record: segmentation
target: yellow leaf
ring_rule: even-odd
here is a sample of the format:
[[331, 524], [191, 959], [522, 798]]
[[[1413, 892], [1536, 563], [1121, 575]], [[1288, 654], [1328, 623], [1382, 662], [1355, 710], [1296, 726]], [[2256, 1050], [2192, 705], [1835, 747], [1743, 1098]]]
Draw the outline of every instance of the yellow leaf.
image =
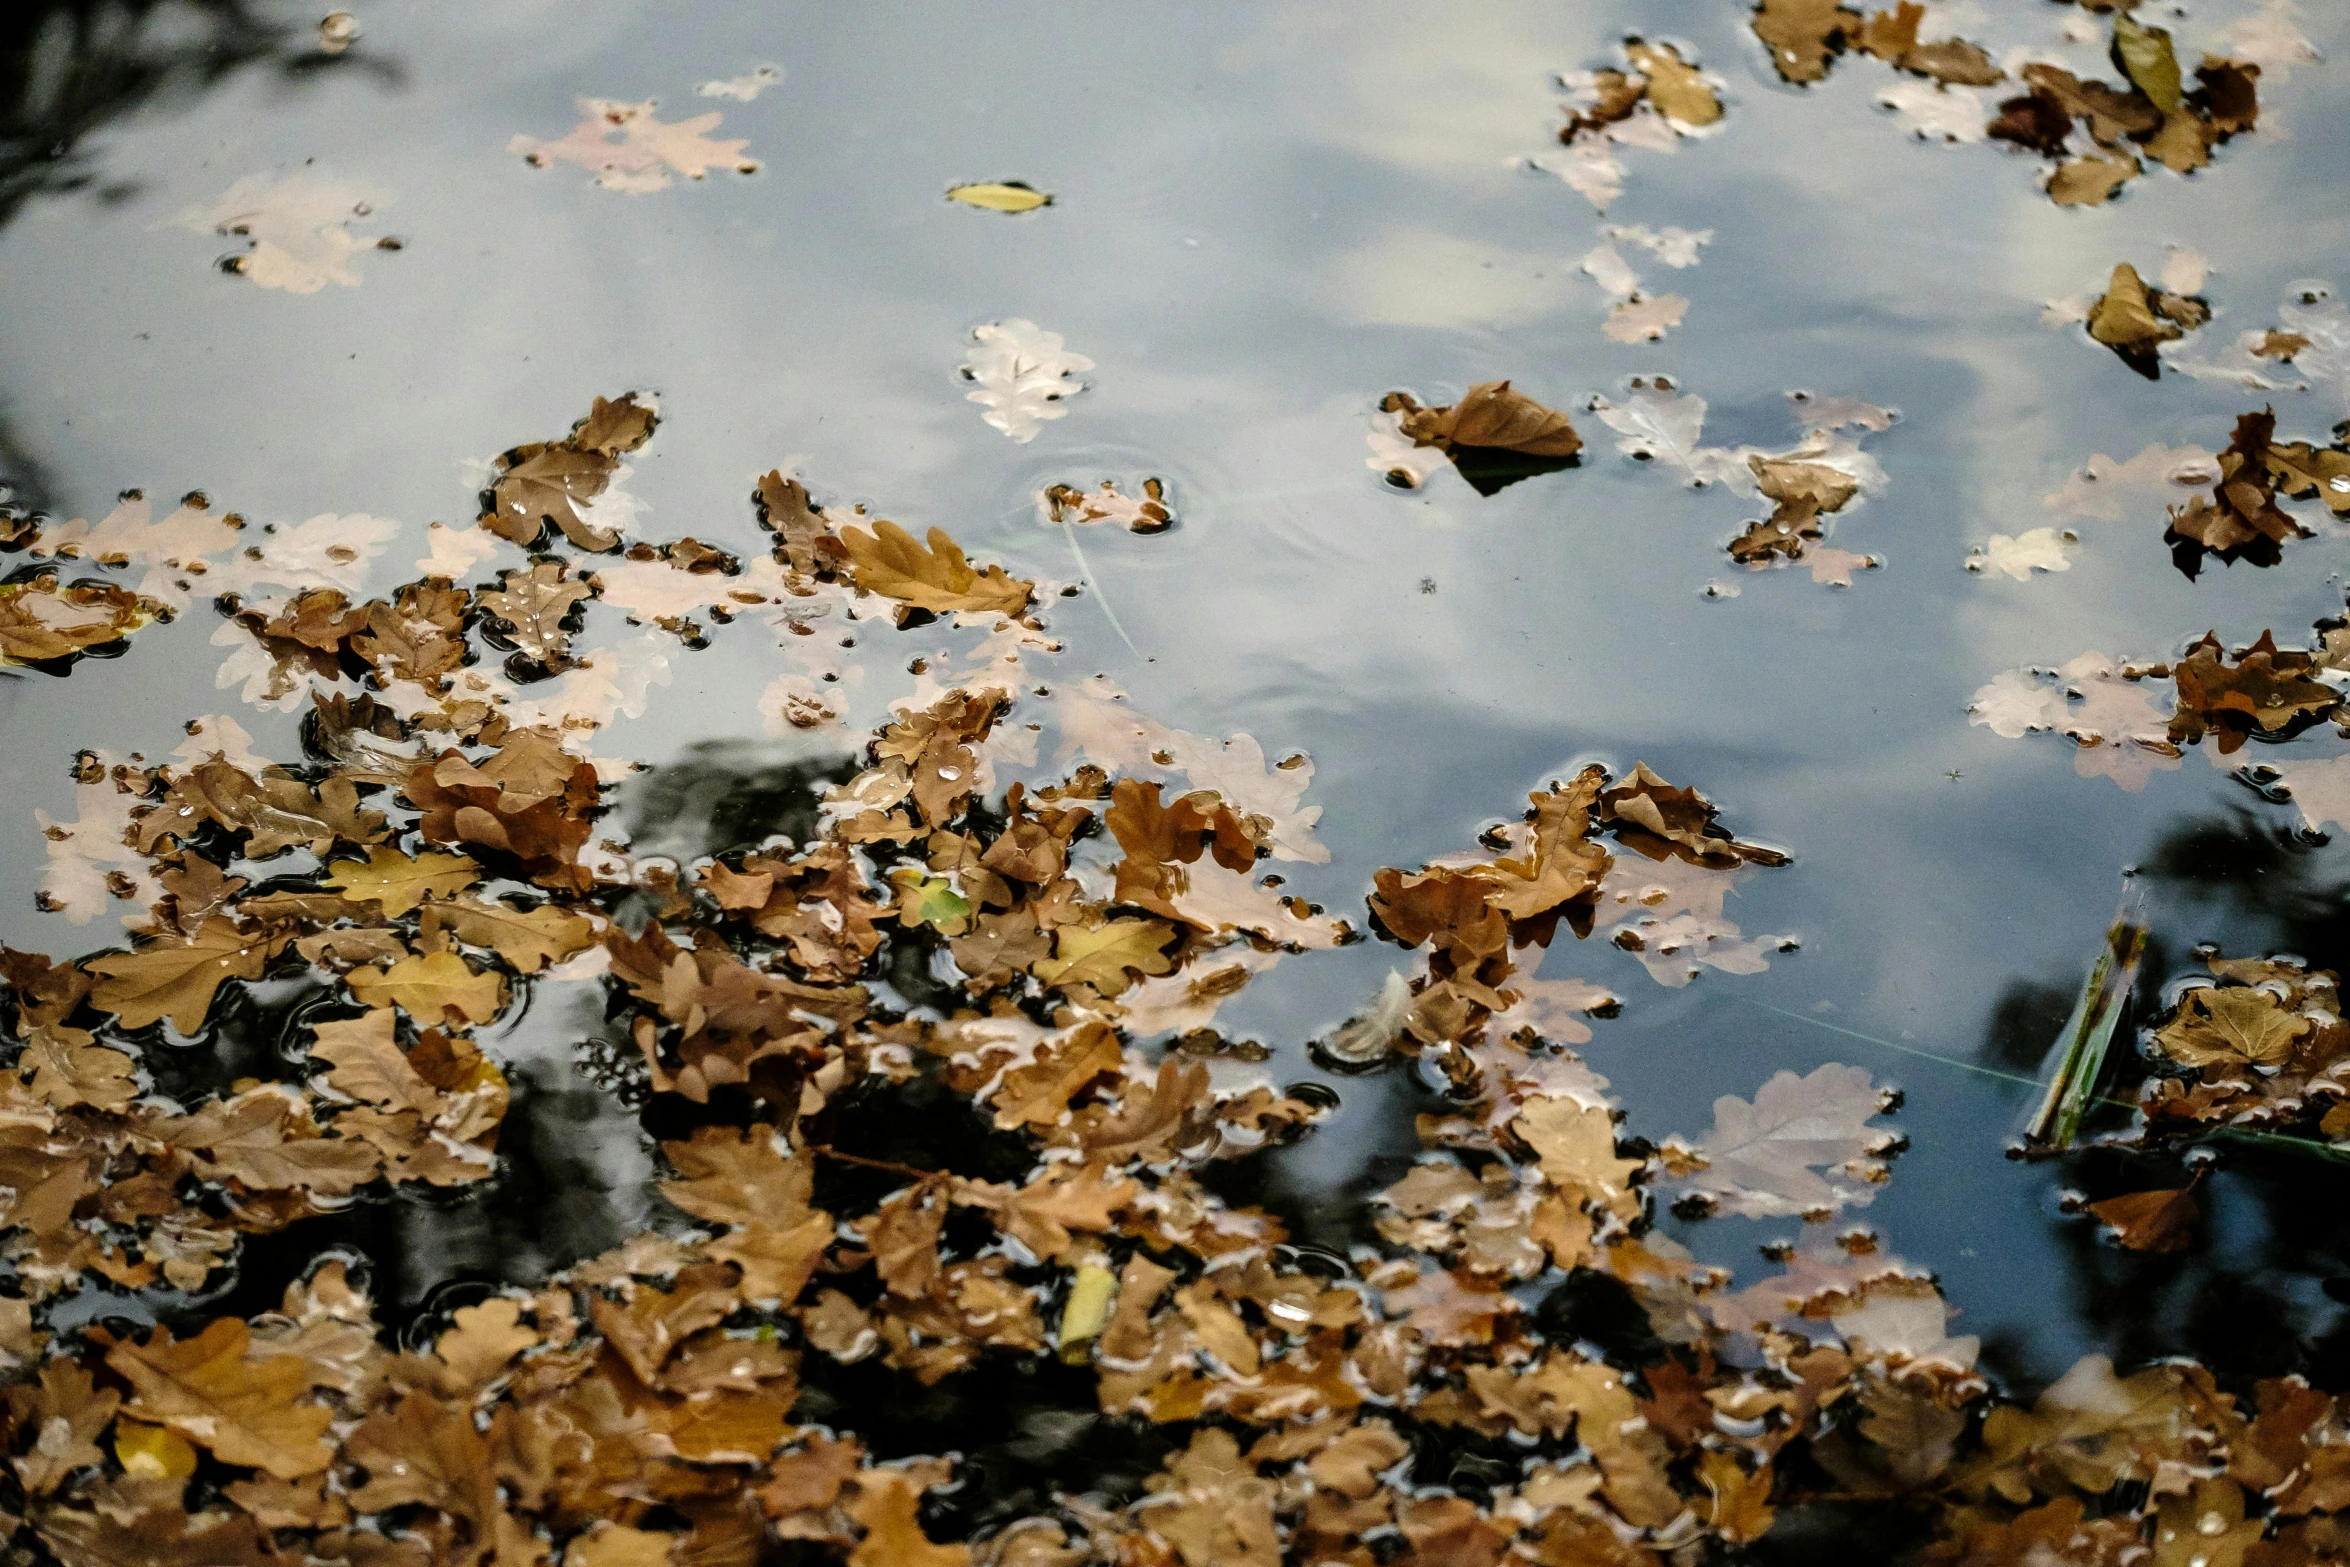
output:
[[158, 942], [132, 953], [107, 954], [85, 965], [105, 978], [93, 989], [90, 1000], [99, 1009], [115, 1013], [125, 1028], [141, 1028], [167, 1016], [181, 1034], [193, 1034], [202, 1028], [215, 992], [226, 978], [258, 979], [269, 958], [284, 947], [286, 936], [264, 932], [246, 933], [225, 917], [208, 918], [197, 935], [183, 942]]
[[1105, 1267], [1089, 1264], [1078, 1268], [1062, 1317], [1057, 1344], [1064, 1348], [1097, 1337], [1109, 1319], [1117, 1287], [1116, 1275]]
[[138, 1478], [184, 1479], [193, 1474], [197, 1464], [197, 1454], [192, 1445], [168, 1428], [124, 1421], [118, 1422], [113, 1445], [118, 1460], [128, 1475]]
[[1055, 957], [1035, 964], [1032, 973], [1049, 985], [1070, 986], [1087, 983], [1104, 996], [1115, 996], [1129, 987], [1135, 974], [1152, 975], [1168, 973], [1172, 963], [1162, 950], [1174, 933], [1173, 927], [1160, 920], [1114, 919], [1092, 927], [1062, 926], [1055, 933]]
[[497, 1017], [506, 1002], [504, 977], [494, 972], [477, 972], [456, 953], [440, 952], [407, 957], [386, 970], [370, 967], [352, 971], [347, 980], [358, 1001], [369, 1007], [396, 1006], [427, 1023], [439, 1023], [449, 1011], [474, 1024], [485, 1023]]
[[421, 928], [428, 938], [444, 928], [469, 945], [490, 948], [522, 974], [536, 973], [546, 962], [566, 960], [594, 943], [595, 927], [588, 919], [550, 904], [529, 910], [517, 909], [501, 900], [464, 899], [426, 904]]
[[1530, 1097], [1510, 1127], [1535, 1153], [1545, 1177], [1561, 1192], [1578, 1193], [1620, 1212], [1632, 1204], [1629, 1181], [1640, 1162], [1616, 1157], [1614, 1122], [1608, 1109], [1586, 1106], [1569, 1097]]
[[1023, 213], [1051, 204], [1054, 197], [1019, 182], [965, 184], [950, 188], [948, 198], [971, 206], [1004, 213]]
[[167, 1426], [210, 1450], [224, 1462], [261, 1468], [282, 1479], [294, 1479], [327, 1468], [334, 1451], [321, 1437], [333, 1419], [330, 1409], [297, 1401], [310, 1383], [310, 1369], [298, 1354], [249, 1359], [250, 1336], [244, 1321], [232, 1317], [215, 1320], [195, 1339], [175, 1343], [167, 1329], [158, 1327], [148, 1343], [120, 1342], [107, 1353], [107, 1364], [134, 1387], [125, 1412]]
[[481, 867], [468, 856], [425, 852], [411, 859], [386, 845], [370, 847], [366, 861], [347, 859], [333, 862], [324, 883], [339, 890], [345, 900], [354, 903], [378, 902], [386, 916], [397, 917], [411, 912], [429, 896], [452, 897], [480, 878]]
[[990, 565], [984, 574], [974, 571], [956, 543], [942, 529], [930, 529], [927, 548], [894, 522], [877, 519], [873, 532], [845, 528], [839, 537], [854, 563], [857, 587], [935, 612], [967, 611], [1018, 614], [1028, 603], [1034, 584], [1007, 576], [1001, 566]]

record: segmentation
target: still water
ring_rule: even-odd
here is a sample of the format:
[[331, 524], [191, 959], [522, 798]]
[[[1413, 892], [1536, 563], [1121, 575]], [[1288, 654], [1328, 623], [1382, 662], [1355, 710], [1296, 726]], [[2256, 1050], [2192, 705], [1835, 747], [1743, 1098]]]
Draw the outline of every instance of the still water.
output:
[[[2326, 61], [2264, 76], [2262, 125], [2191, 179], [2153, 171], [2107, 207], [2058, 209], [2012, 149], [1921, 141], [1874, 99], [1891, 74], [1855, 57], [1808, 90], [1779, 82], [1735, 4], [658, 7], [618, 0], [432, 6], [373, 0], [347, 53], [321, 55], [310, 13], [267, 4], [28, 6], [6, 25], [18, 125], [0, 225], [0, 463], [21, 508], [96, 519], [123, 489], [204, 494], [260, 525], [359, 514], [397, 524], [368, 587], [407, 580], [431, 522], [470, 523], [485, 461], [628, 388], [658, 397], [663, 427], [634, 465], [635, 534], [764, 554], [748, 495], [769, 468], [1053, 585], [1054, 684], [1103, 675], [1160, 724], [1309, 756], [1326, 862], [1282, 866], [1292, 891], [1361, 924], [1372, 871], [1456, 851], [1586, 760], [1702, 788], [1738, 834], [1790, 850], [1793, 866], [1749, 877], [1728, 910], [1745, 932], [1797, 938], [1762, 971], [1659, 986], [1635, 956], [1594, 939], [1548, 960], [1624, 999], [1583, 1051], [1650, 1139], [1705, 1129], [1715, 1097], [1841, 1060], [1905, 1089], [1908, 1150], [1863, 1220], [1938, 1276], [1995, 1375], [2029, 1389], [2085, 1354], [2187, 1350], [2250, 1373], [2340, 1362], [2329, 1282], [2350, 1275], [2331, 1165], [2233, 1154], [2205, 1188], [2208, 1240], [2183, 1259], [2119, 1253], [2058, 1207], [2074, 1171], [2002, 1157], [2131, 866], [2144, 871], [2153, 939], [2138, 1017], [2202, 942], [2343, 964], [2347, 852], [2194, 753], [2135, 793], [2075, 773], [2062, 738], [2003, 739], [1967, 721], [1969, 696], [2003, 670], [2096, 652], [2159, 661], [2210, 627], [2231, 644], [2339, 614], [2350, 533], [2317, 513], [2280, 568], [2171, 569], [2157, 498], [2087, 521], [2044, 505], [2092, 455], [2225, 445], [2236, 416], [2269, 400], [2306, 437], [2344, 416], [2340, 386], [2263, 393], [2174, 373], [2149, 383], [2043, 308], [2186, 246], [2209, 259], [2210, 351], [2266, 323], [2299, 279], [2350, 281], [2350, 215], [2336, 197], [2350, 130], [2350, 16], [2315, 5], [2299, 21]], [[518, 1080], [501, 1181], [467, 1202], [395, 1205], [257, 1247], [242, 1310], [329, 1243], [372, 1252], [391, 1315], [468, 1281], [533, 1281], [650, 1223], [651, 1142], [601, 1082], [595, 988], [552, 983], [483, 1042]], [[967, 652], [978, 633], [858, 624], [835, 659], [846, 724], [775, 736], [758, 699], [783, 666], [775, 634], [746, 619], [697, 652], [655, 638], [667, 678], [598, 747], [646, 765], [619, 794], [634, 849], [689, 858], [735, 840], [712, 820], [762, 781], [845, 766], [858, 734], [916, 688], [913, 655]], [[263, 755], [295, 755], [297, 714], [240, 705], [203, 599], [116, 659], [0, 680], [0, 940], [63, 958], [116, 940], [35, 906], [45, 860], [35, 809], [71, 820], [75, 750], [168, 756], [191, 716], [233, 714]], [[1724, 555], [1753, 503], [1626, 457], [1588, 403], [1658, 374], [1706, 400], [1708, 445], [1791, 443], [1790, 391], [1860, 399], [1900, 415], [1864, 441], [1887, 483], [1837, 522], [1835, 544], [1882, 560], [1843, 589]], [[1305, 1052], [1412, 960], [1380, 940], [1285, 960], [1224, 1007], [1216, 1026], [1270, 1046], [1274, 1079], [1334, 1087], [1336, 1117], [1264, 1162], [1262, 1198], [1308, 1238], [1343, 1247], [1416, 1147], [1400, 1078], [1332, 1079]], [[1626, 175], [1604, 212], [1529, 157], [1556, 149], [1561, 73], [1604, 64], [1630, 29], [1674, 39], [1724, 81], [1717, 133], [1619, 153]], [[1399, 491], [1366, 460], [1379, 397], [1401, 387], [1432, 403], [1501, 377], [1577, 419], [1583, 462], [1482, 497], [1448, 470]], [[511, 148], [564, 135], [580, 98], [658, 102], [664, 120], [716, 112], [756, 166], [633, 194]], [[190, 221], [252, 175], [327, 181], [367, 206], [341, 277], [296, 293], [221, 269], [242, 242]], [[978, 325], [1030, 319], [1094, 363], [1065, 413], [1019, 444], [983, 421], [958, 373]], [[1610, 340], [1610, 296], [1583, 258], [1623, 225], [1711, 231], [1692, 267], [1619, 248], [1686, 316], [1658, 341]], [[1179, 525], [1154, 536], [1041, 526], [1040, 489], [1163, 478]], [[2067, 6], [2007, 0], [1937, 7], [1948, 28], [2098, 69], [2102, 45], [2066, 42]], [[2081, 534], [2067, 571], [2017, 581], [1964, 569], [1986, 538], [2054, 524]], [[1665, 1221], [1702, 1258], [1747, 1270], [1795, 1221]], [[1054, 197], [1020, 218], [948, 203], [950, 185], [1019, 179]], [[2160, 12], [2190, 38], [2251, 10], [2200, 0]], [[695, 91], [772, 65], [781, 77], [747, 98]], [[2260, 759], [2337, 754], [2326, 727]], [[1058, 777], [1050, 734], [1029, 777]]]

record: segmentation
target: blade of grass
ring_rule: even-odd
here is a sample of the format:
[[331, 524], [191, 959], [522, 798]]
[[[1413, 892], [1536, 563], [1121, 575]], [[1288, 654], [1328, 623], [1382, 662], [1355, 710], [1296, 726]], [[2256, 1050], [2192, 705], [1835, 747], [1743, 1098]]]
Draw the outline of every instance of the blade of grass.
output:
[[2100, 1080], [2111, 1043], [2123, 1016], [2146, 943], [2142, 895], [2134, 879], [2126, 879], [2121, 902], [2097, 960], [2043, 1069], [2045, 1092], [2023, 1129], [2027, 1141], [2046, 1150], [2061, 1150], [2071, 1147]]

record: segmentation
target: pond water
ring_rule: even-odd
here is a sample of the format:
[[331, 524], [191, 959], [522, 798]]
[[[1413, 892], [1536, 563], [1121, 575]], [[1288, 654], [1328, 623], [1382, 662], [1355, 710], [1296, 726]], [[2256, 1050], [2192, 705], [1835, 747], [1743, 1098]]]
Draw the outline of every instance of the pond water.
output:
[[[769, 469], [1034, 580], [1054, 651], [1027, 656], [1038, 752], [1000, 761], [996, 785], [1062, 777], [1081, 698], [1110, 686], [1159, 725], [1308, 757], [1324, 861], [1283, 862], [1284, 889], [1365, 930], [1373, 872], [1467, 852], [1551, 780], [1644, 762], [1793, 863], [1744, 873], [1726, 909], [1739, 938], [1791, 937], [1675, 985], [1602, 934], [1553, 943], [1544, 978], [1584, 977], [1622, 1000], [1577, 1049], [1649, 1142], [1705, 1133], [1717, 1098], [1841, 1061], [1904, 1093], [1892, 1179], [1813, 1236], [1863, 1223], [1938, 1281], [1994, 1381], [2027, 1397], [2084, 1356], [2193, 1355], [2232, 1375], [2343, 1374], [2341, 1172], [2325, 1146], [2227, 1148], [2198, 1185], [2199, 1238], [2181, 1255], [2120, 1250], [2061, 1199], [2157, 1183], [2096, 1152], [2049, 1163], [2005, 1156], [2133, 867], [2151, 940], [2119, 1054], [2208, 944], [2343, 966], [2347, 852], [2236, 773], [2341, 755], [2332, 725], [2220, 760], [2208, 743], [2129, 790], [2078, 772], [2062, 735], [1999, 736], [1968, 707], [2002, 671], [2100, 653], [2155, 664], [2204, 634], [2301, 646], [2342, 607], [2350, 532], [2309, 501], [2280, 564], [2173, 568], [2156, 485], [2089, 517], [2048, 503], [2093, 456], [2227, 447], [2238, 415], [2273, 404], [2284, 436], [2318, 441], [2350, 410], [2340, 380], [2267, 391], [2175, 370], [2144, 380], [2049, 304], [2095, 298], [2124, 259], [2152, 278], [2170, 246], [2200, 253], [2215, 317], [2185, 349], [2208, 360], [2321, 280], [2350, 282], [2340, 156], [2350, 144], [2350, 14], [2312, 5], [2294, 21], [2323, 59], [2262, 74], [2260, 124], [2187, 179], [2154, 167], [2105, 206], [2056, 206], [2019, 148], [1921, 139], [1877, 95], [1906, 78], [1855, 52], [1809, 87], [1780, 81], [1739, 4], [654, 7], [619, 0], [431, 6], [372, 0], [348, 51], [322, 55], [311, 14], [267, 4], [28, 6], [4, 28], [17, 110], [0, 219], [0, 467], [21, 510], [97, 520], [134, 486], [162, 513], [185, 491], [280, 530], [321, 515], [384, 519], [352, 600], [413, 580], [434, 522], [470, 531], [491, 458], [561, 433], [600, 395], [657, 398], [659, 431], [629, 459], [630, 536], [767, 555], [751, 492]], [[597, 979], [517, 982], [522, 1005], [475, 1036], [515, 1085], [496, 1178], [459, 1196], [381, 1199], [262, 1238], [196, 1295], [111, 1290], [90, 1314], [184, 1321], [263, 1310], [326, 1249], [369, 1258], [383, 1321], [529, 1284], [654, 1225], [673, 1225], [627, 1027]], [[694, 647], [593, 604], [580, 644], [628, 646], [652, 679], [593, 742], [623, 760], [599, 834], [690, 863], [862, 765], [868, 731], [977, 655], [985, 627], [832, 620], [808, 650], [749, 614]], [[303, 708], [242, 702], [206, 585], [113, 657], [0, 678], [0, 942], [60, 959], [127, 943], [114, 907], [83, 923], [36, 900], [52, 859], [34, 812], [75, 819], [74, 753], [171, 758], [191, 717], [232, 717], [260, 757], [299, 759]], [[1226, 1186], [1327, 1251], [1374, 1241], [1367, 1205], [1417, 1154], [1415, 1066], [1338, 1076], [1307, 1051], [1424, 958], [1381, 938], [1281, 958], [1215, 1012], [1218, 1032], [1265, 1045], [1267, 1082], [1323, 1084], [1336, 1108]], [[1724, 545], [1769, 503], [1625, 454], [1597, 411], [1655, 376], [1705, 400], [1705, 445], [1788, 449], [1805, 430], [1795, 390], [1897, 412], [1886, 428], [1846, 427], [1883, 477], [1833, 520], [1832, 545], [1876, 558], [1845, 587], [1736, 563]], [[1724, 116], [1704, 134], [1617, 149], [1622, 189], [1600, 209], [1555, 172], [1563, 73], [1618, 65], [1627, 32], [1661, 36], [1717, 77]], [[1384, 393], [1441, 405], [1500, 378], [1574, 419], [1580, 463], [1481, 494], [1444, 463], [1406, 490], [1370, 461]], [[756, 165], [631, 193], [509, 145], [563, 138], [582, 98], [657, 102], [665, 122], [714, 112]], [[253, 175], [329, 183], [363, 242], [307, 293], [217, 264], [246, 246], [208, 218]], [[965, 395], [975, 327], [1031, 320], [1093, 363], [1030, 441], [1008, 440]], [[1935, 6], [1937, 29], [2107, 77], [2108, 17], [2036, 0]], [[1684, 298], [1684, 316], [1654, 341], [1610, 338], [1615, 293], [1584, 259], [1622, 227], [1707, 231], [1691, 266], [1617, 238], [1645, 293]], [[1046, 526], [1039, 491], [1163, 479], [1173, 530]], [[150, 1071], [202, 1093], [254, 1074], [238, 1030], [291, 1027], [260, 983], [243, 1011]], [[1801, 1218], [1680, 1217], [1658, 1204], [1657, 1230], [1748, 1281]], [[2079, 535], [2059, 572], [1970, 572], [1978, 545], [2051, 525]], [[761, 713], [779, 674], [826, 670], [839, 721], [799, 732]], [[2200, 0], [2139, 10], [2189, 43], [2278, 9]], [[1052, 195], [1016, 217], [945, 200], [950, 185], [1007, 179]], [[696, 95], [772, 64], [780, 79]], [[504, 544], [474, 578], [525, 563]]]

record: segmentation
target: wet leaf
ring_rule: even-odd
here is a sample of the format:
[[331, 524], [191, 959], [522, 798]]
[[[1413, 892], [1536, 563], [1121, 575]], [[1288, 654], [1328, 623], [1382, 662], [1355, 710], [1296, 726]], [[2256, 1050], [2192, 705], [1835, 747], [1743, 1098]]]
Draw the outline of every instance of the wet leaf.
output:
[[2175, 1018], [2156, 1032], [2156, 1042], [2166, 1055], [2183, 1065], [2274, 1066], [2288, 1059], [2295, 1042], [2311, 1030], [2311, 1020], [2296, 1014], [2267, 989], [2225, 987], [2189, 990], [2181, 1001]]
[[1066, 400], [1086, 388], [1076, 375], [1094, 368], [1093, 360], [1067, 351], [1060, 334], [1043, 330], [1024, 318], [1011, 318], [974, 329], [975, 348], [961, 367], [964, 378], [976, 384], [966, 399], [986, 407], [985, 421], [1019, 443], [1034, 440], [1044, 422], [1067, 416]]
[[188, 207], [171, 220], [175, 226], [245, 240], [246, 248], [225, 268], [264, 287], [302, 294], [316, 293], [330, 282], [351, 288], [363, 281], [350, 264], [359, 253], [377, 247], [375, 237], [354, 233], [349, 225], [369, 215], [377, 203], [354, 185], [301, 173], [281, 177], [261, 172], [238, 180], [214, 202]]
[[371, 847], [367, 860], [343, 860], [330, 863], [324, 885], [338, 889], [346, 901], [357, 904], [376, 903], [389, 918], [409, 914], [430, 897], [453, 897], [480, 878], [482, 869], [471, 857], [424, 852], [412, 858], [386, 846]]
[[935, 1545], [922, 1530], [917, 1516], [921, 1489], [904, 1473], [889, 1470], [866, 1470], [859, 1473], [853, 1498], [846, 1505], [846, 1511], [865, 1532], [847, 1558], [850, 1567], [969, 1567], [973, 1556], [968, 1547]]
[[229, 979], [258, 979], [269, 958], [282, 950], [288, 939], [284, 933], [242, 930], [230, 919], [216, 916], [206, 920], [197, 933], [185, 939], [156, 941], [128, 954], [110, 954], [90, 960], [86, 967], [104, 977], [91, 993], [91, 1004], [116, 1015], [124, 1028], [141, 1028], [168, 1016], [179, 1033], [192, 1036], [202, 1028], [220, 984]]
[[1699, 1145], [1707, 1165], [1693, 1180], [1727, 1211], [1746, 1217], [1791, 1216], [1830, 1212], [1874, 1200], [1872, 1176], [1881, 1172], [1874, 1160], [1891, 1138], [1870, 1122], [1881, 1109], [1879, 1092], [1865, 1070], [1830, 1062], [1805, 1076], [1782, 1070], [1762, 1086], [1751, 1104], [1730, 1095], [1715, 1100], [1715, 1125]]
[[420, 931], [428, 939], [445, 930], [469, 945], [491, 949], [521, 974], [534, 974], [547, 964], [570, 958], [594, 945], [596, 927], [589, 919], [549, 903], [525, 910], [503, 900], [460, 898], [430, 902], [424, 906]]
[[1040, 509], [1047, 522], [1085, 525], [1106, 521], [1119, 522], [1135, 533], [1159, 533], [1173, 526], [1174, 518], [1166, 502], [1163, 482], [1155, 477], [1143, 479], [1138, 495], [1130, 497], [1119, 492], [1113, 480], [1103, 480], [1096, 490], [1088, 491], [1065, 485], [1050, 485], [1040, 497]]
[[499, 624], [501, 635], [522, 655], [551, 670], [565, 662], [571, 633], [564, 624], [579, 602], [592, 596], [588, 584], [566, 580], [566, 566], [561, 562], [541, 561], [528, 568], [505, 571], [498, 590], [480, 594], [475, 603]]
[[1752, 28], [1769, 49], [1774, 66], [1784, 80], [1804, 84], [1826, 78], [1831, 60], [1854, 40], [1865, 22], [1861, 13], [1842, 7], [1837, 0], [1762, 0], [1754, 9]]
[[2181, 337], [2181, 326], [2156, 314], [2154, 301], [2171, 297], [2150, 292], [2131, 264], [2121, 262], [2113, 270], [2107, 292], [2092, 306], [2087, 320], [2088, 334], [2151, 379], [2159, 377], [2159, 362], [2153, 357], [2159, 344]]
[[1173, 928], [1160, 920], [1112, 919], [1093, 926], [1063, 926], [1055, 932], [1054, 957], [1033, 966], [1034, 974], [1048, 984], [1064, 987], [1089, 985], [1104, 996], [1115, 996], [1126, 990], [1136, 977], [1167, 973], [1173, 964], [1163, 950], [1174, 934]]
[[1456, 456], [1461, 448], [1473, 447], [1512, 451], [1530, 456], [1562, 459], [1573, 456], [1583, 445], [1566, 416], [1513, 389], [1507, 380], [1474, 385], [1456, 404], [1423, 409], [1406, 394], [1392, 393], [1384, 406], [1403, 412], [1402, 431], [1420, 444], [1437, 446]]
[[2067, 160], [2052, 173], [2047, 187], [2052, 200], [2059, 206], [2099, 205], [2109, 200], [2116, 191], [2139, 172], [2139, 162], [2132, 156], [2113, 157], [2101, 154]]
[[29, 580], [0, 584], [0, 663], [33, 664], [51, 663], [118, 643], [155, 617], [156, 607], [125, 589], [103, 583], [62, 584], [55, 575], [46, 573]]
[[2340, 694], [2314, 678], [2316, 663], [2310, 654], [2277, 649], [2270, 634], [2264, 631], [2259, 640], [2241, 651], [2235, 664], [2229, 666], [2215, 634], [2208, 633], [2171, 667], [2178, 692], [2178, 706], [2168, 725], [2169, 739], [2178, 746], [2194, 745], [2211, 734], [2221, 755], [2233, 754], [2252, 736], [2269, 737], [2297, 732], [2340, 705]]
[[176, 1343], [168, 1330], [158, 1327], [144, 1345], [125, 1340], [108, 1351], [105, 1362], [133, 1388], [123, 1413], [169, 1429], [210, 1450], [224, 1462], [258, 1467], [281, 1479], [294, 1479], [327, 1468], [334, 1451], [323, 1438], [333, 1418], [330, 1409], [298, 1400], [309, 1384], [302, 1359], [288, 1355], [253, 1358], [248, 1355], [249, 1333], [241, 1319], [216, 1319], [196, 1338]]
[[2180, 71], [2168, 32], [2140, 21], [2131, 10], [2118, 11], [2114, 20], [2114, 56], [2129, 78], [2161, 112], [2172, 115], [2184, 105]]
[[871, 532], [849, 527], [839, 537], [853, 564], [858, 587], [934, 612], [960, 612], [1017, 615], [1027, 606], [1034, 584], [1009, 577], [999, 565], [989, 565], [984, 573], [973, 570], [954, 541], [941, 529], [930, 529], [927, 547], [893, 522], [877, 519]]
[[1724, 113], [1719, 98], [1691, 62], [1685, 62], [1671, 43], [1651, 45], [1634, 38], [1625, 44], [1628, 58], [1647, 80], [1647, 99], [1667, 118], [1689, 127], [1702, 127], [1718, 122]]
[[494, 971], [475, 971], [461, 956], [447, 951], [406, 956], [386, 969], [370, 967], [353, 970], [346, 981], [362, 1004], [372, 1007], [395, 1006], [426, 1023], [437, 1023], [450, 1016], [479, 1025], [494, 1020], [505, 1007], [506, 981]]
[[2113, 1232], [2119, 1244], [2129, 1250], [2171, 1254], [2190, 1248], [2200, 1211], [2188, 1188], [2131, 1192], [2091, 1204], [2088, 1210]]

